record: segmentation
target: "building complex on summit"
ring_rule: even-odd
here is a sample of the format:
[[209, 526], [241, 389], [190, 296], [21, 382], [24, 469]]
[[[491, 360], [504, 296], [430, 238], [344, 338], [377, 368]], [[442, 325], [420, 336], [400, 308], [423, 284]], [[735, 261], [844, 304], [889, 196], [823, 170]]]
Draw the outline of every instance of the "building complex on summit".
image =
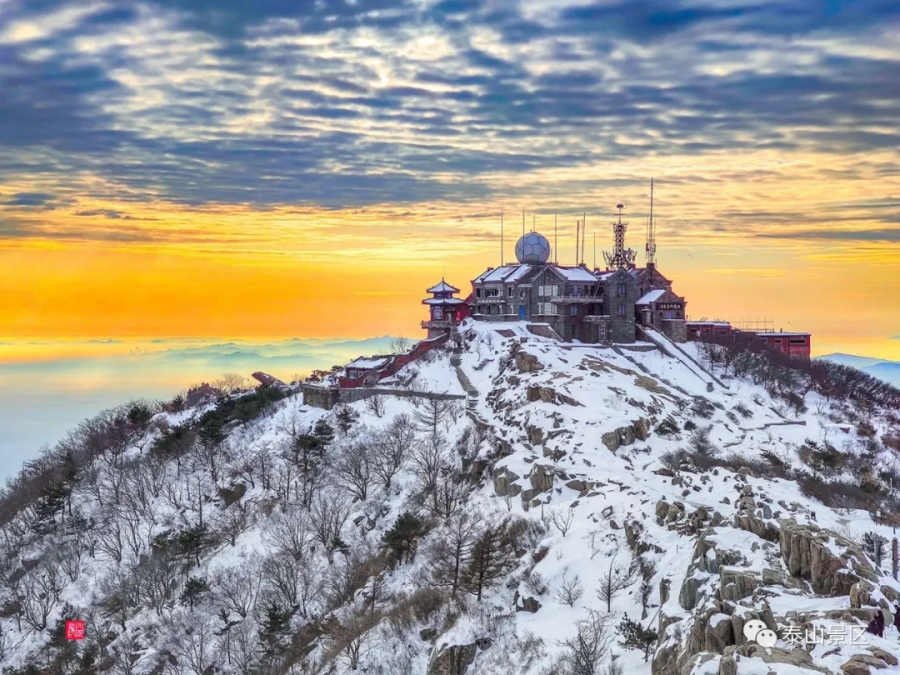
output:
[[[447, 334], [466, 317], [491, 322], [519, 321], [548, 325], [562, 340], [586, 343], [631, 343], [660, 333], [674, 343], [690, 340], [729, 338], [739, 331], [725, 321], [687, 321], [686, 299], [673, 291], [673, 284], [656, 266], [656, 245], [651, 202], [651, 213], [647, 235], [645, 267], [637, 267], [635, 251], [624, 246], [627, 223], [622, 221], [622, 205], [618, 205], [618, 220], [613, 224], [614, 248], [604, 253], [605, 269], [590, 268], [582, 262], [570, 267], [551, 261], [551, 247], [546, 237], [535, 231], [522, 234], [515, 247], [516, 261], [486, 270], [472, 281], [472, 291], [465, 300], [455, 297], [461, 290], [443, 281], [426, 291], [433, 296], [423, 301], [430, 309], [429, 320], [421, 322], [431, 339]], [[751, 332], [770, 347], [791, 356], [809, 358], [811, 341], [809, 333]], [[583, 244], [579, 243], [579, 258], [583, 259]], [[581, 237], [585, 228], [580, 220]]]
[[[525, 233], [516, 244], [516, 262], [488, 269], [472, 281], [472, 294], [464, 301], [451, 297], [460, 290], [442, 282], [428, 291], [433, 297], [422, 301], [431, 308], [430, 320], [423, 323], [431, 338], [450, 327], [455, 321], [447, 322], [447, 311], [454, 312], [453, 316], [493, 322], [520, 321], [548, 324], [563, 340], [590, 343], [608, 342], [627, 343], [636, 341], [639, 327], [653, 328], [677, 343], [686, 341], [685, 299], [673, 292], [671, 281], [661, 274], [652, 259], [642, 268], [636, 267], [634, 251], [625, 248], [624, 229], [620, 204], [618, 221], [614, 224], [615, 244], [613, 251], [606, 254], [606, 270], [590, 269], [583, 263], [570, 267], [550, 261], [551, 248], [547, 239], [538, 232]], [[460, 305], [465, 305], [467, 310], [460, 312]]]

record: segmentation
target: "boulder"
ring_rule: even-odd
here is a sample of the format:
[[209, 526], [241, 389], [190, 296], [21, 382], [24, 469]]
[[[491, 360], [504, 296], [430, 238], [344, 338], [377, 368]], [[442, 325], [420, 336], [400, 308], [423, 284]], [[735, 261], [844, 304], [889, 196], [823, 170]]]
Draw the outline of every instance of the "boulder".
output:
[[436, 653], [432, 657], [427, 670], [427, 675], [465, 675], [468, 668], [474, 661], [478, 648], [475, 643], [466, 645], [445, 645]]
[[261, 386], [273, 386], [284, 387], [288, 386], [284, 382], [277, 378], [261, 371], [253, 372], [251, 376], [259, 382]]
[[[869, 562], [856, 545], [831, 533], [825, 532], [814, 526], [800, 526], [792, 519], [781, 520], [780, 544], [782, 557], [790, 574], [809, 581], [814, 592], [821, 595], [849, 595], [852, 586], [863, 578], [876, 580], [877, 578]], [[832, 537], [837, 544], [846, 550], [839, 556], [834, 556], [828, 541]]]
[[228, 488], [221, 488], [218, 495], [222, 498], [224, 507], [226, 508], [242, 499], [246, 492], [246, 485], [243, 483], [238, 483]]
[[492, 472], [492, 480], [495, 493], [499, 496], [517, 496], [522, 489], [522, 487], [513, 483], [521, 477], [505, 467], [495, 467]]
[[593, 483], [586, 481], [582, 479], [574, 479], [566, 482], [566, 487], [578, 492], [583, 492], [589, 490], [593, 485]]
[[534, 466], [529, 476], [530, 481], [533, 489], [540, 493], [552, 490], [554, 481], [554, 470], [550, 467], [538, 464]]
[[861, 580], [858, 582], [854, 583], [849, 592], [850, 602], [851, 608], [857, 609], [871, 604], [871, 595], [874, 590], [874, 586], [866, 580]]
[[720, 587], [721, 595], [724, 600], [735, 601], [751, 596], [758, 586], [758, 581], [756, 575], [751, 571], [729, 568], [721, 569], [720, 576]]
[[898, 665], [898, 660], [896, 656], [880, 648], [870, 646], [868, 649], [872, 654], [874, 656], [889, 665], [896, 666]]
[[516, 605], [516, 611], [523, 611], [531, 613], [536, 613], [542, 606], [540, 602], [536, 598], [530, 597], [523, 597], [521, 603]]
[[518, 351], [515, 356], [515, 362], [517, 367], [520, 372], [534, 372], [542, 370], [544, 367], [535, 356], [522, 351]]

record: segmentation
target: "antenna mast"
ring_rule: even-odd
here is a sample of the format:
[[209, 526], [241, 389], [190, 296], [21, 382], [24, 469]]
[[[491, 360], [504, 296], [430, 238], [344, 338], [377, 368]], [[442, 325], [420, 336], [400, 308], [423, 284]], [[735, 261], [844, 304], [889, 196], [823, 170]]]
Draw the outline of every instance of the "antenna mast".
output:
[[503, 212], [501, 209], [501, 257], [500, 266], [502, 267], [504, 264], [504, 233], [503, 216]]
[[558, 241], [557, 224], [557, 214], [554, 214], [554, 246], [553, 250], [554, 258], [554, 263], [558, 263], [557, 245]]
[[650, 215], [649, 216], [647, 230], [646, 253], [646, 263], [648, 268], [655, 268], [656, 259], [655, 221], [653, 215], [653, 203], [654, 181], [651, 177]]
[[576, 254], [575, 265], [578, 265], [579, 254], [580, 234], [580, 230], [581, 224], [579, 220], [576, 220]]
[[581, 255], [581, 259], [580, 264], [584, 265], [585, 248], [586, 226], [586, 213], [583, 213], [582, 226], [582, 234]]
[[522, 235], [524, 238], [525, 234], [525, 210], [523, 207], [522, 224]]
[[618, 204], [618, 221], [613, 224], [615, 245], [613, 251], [603, 253], [609, 271], [629, 269], [634, 267], [634, 263], [636, 255], [634, 250], [625, 248], [625, 234], [627, 227], [627, 223], [622, 222], [622, 214], [623, 204]]

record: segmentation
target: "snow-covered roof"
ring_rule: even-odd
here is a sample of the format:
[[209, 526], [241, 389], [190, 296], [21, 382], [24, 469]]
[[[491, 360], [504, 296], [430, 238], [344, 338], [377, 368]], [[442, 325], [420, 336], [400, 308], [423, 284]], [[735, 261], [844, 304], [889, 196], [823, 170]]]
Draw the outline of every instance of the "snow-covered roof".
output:
[[562, 275], [567, 281], [574, 282], [596, 283], [598, 279], [592, 272], [583, 268], [579, 267], [568, 268], [564, 267], [556, 267], [556, 271]]
[[373, 369], [378, 368], [386, 364], [390, 360], [389, 357], [360, 357], [347, 365], [346, 368], [363, 369]]
[[647, 293], [639, 299], [635, 304], [640, 305], [649, 304], [655, 302], [666, 293], [666, 289], [660, 289], [658, 290], [654, 290]]
[[809, 337], [811, 333], [795, 332], [759, 332], [755, 334], [759, 337], [763, 337], [765, 338], [772, 337]]
[[429, 293], [458, 293], [460, 289], [454, 287], [448, 284], [442, 279], [440, 283], [430, 288], [425, 292]]
[[465, 304], [464, 300], [457, 298], [428, 298], [423, 301], [424, 304], [432, 306], [451, 305], [460, 305]]
[[487, 270], [475, 280], [476, 282], [487, 283], [512, 282], [520, 278], [526, 274], [533, 268], [531, 265], [508, 265], [499, 267], [492, 270]]

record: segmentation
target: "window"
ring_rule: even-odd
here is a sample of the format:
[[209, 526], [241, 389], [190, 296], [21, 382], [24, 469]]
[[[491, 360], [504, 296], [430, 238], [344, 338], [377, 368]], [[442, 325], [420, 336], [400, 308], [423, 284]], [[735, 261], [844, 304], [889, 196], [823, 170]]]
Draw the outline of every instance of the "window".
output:
[[626, 315], [626, 306], [623, 304], [618, 304], [617, 307], [617, 316], [620, 317], [625, 317]]
[[555, 304], [551, 303], [537, 303], [537, 315], [557, 315], [557, 308]]
[[476, 291], [476, 297], [480, 298], [481, 296], [482, 298], [482, 290], [481, 288], [477, 288]]
[[569, 310], [570, 308], [570, 315], [575, 316], [579, 315], [578, 314], [578, 306], [574, 304], [571, 304]]
[[514, 289], [511, 285], [507, 290], [508, 290], [508, 297], [512, 297], [514, 293]]
[[491, 289], [486, 289], [486, 297], [498, 297], [500, 293], [499, 289], [495, 288], [489, 288]]
[[543, 297], [557, 297], [559, 294], [559, 285], [538, 285], [538, 296]]
[[434, 310], [433, 318], [436, 320], [441, 320], [443, 317], [443, 313], [441, 308], [437, 306]]
[[627, 288], [625, 283], [618, 283], [617, 286], [617, 297], [625, 297], [627, 292]]
[[519, 298], [521, 299], [525, 299], [525, 291], [524, 289], [519, 291]]

